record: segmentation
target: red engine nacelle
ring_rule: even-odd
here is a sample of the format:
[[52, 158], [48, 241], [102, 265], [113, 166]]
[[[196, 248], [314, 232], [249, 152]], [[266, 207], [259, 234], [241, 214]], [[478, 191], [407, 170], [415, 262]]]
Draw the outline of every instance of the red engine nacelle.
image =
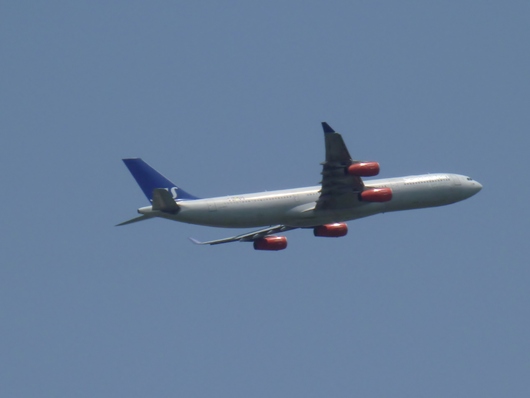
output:
[[321, 237], [341, 237], [346, 235], [348, 231], [347, 224], [343, 223], [333, 223], [331, 224], [327, 224], [318, 226], [314, 228], [314, 236]]
[[378, 175], [380, 171], [380, 167], [378, 162], [358, 162], [360, 163], [355, 163], [351, 165], [347, 168], [347, 174], [354, 175], [352, 176], [367, 177], [374, 176]]
[[286, 237], [280, 236], [266, 236], [259, 239], [254, 240], [253, 245], [255, 250], [260, 250], [277, 251], [285, 249], [287, 246], [287, 241]]
[[367, 189], [360, 193], [360, 200], [368, 202], [386, 202], [392, 199], [392, 188], [374, 188], [372, 189]]

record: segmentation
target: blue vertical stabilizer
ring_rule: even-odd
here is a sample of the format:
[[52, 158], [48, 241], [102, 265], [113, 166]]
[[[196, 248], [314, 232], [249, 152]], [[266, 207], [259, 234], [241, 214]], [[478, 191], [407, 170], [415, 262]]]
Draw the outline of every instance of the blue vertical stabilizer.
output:
[[123, 161], [148, 199], [152, 202], [153, 198], [153, 190], [161, 188], [167, 190], [172, 196], [174, 200], [188, 200], [199, 199], [178, 187], [172, 182], [159, 173], [140, 158], [130, 158], [128, 159], [123, 159]]

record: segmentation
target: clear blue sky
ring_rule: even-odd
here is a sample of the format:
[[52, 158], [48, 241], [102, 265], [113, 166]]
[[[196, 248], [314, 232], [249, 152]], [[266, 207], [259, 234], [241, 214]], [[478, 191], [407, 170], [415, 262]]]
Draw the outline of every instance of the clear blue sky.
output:
[[[4, 1], [0, 9], [1, 192], [0, 265], [0, 396], [5, 397], [481, 397], [530, 397], [529, 151], [530, 147], [530, 4], [525, 1], [492, 2], [354, 1], [55, 2]], [[383, 177], [438, 172], [469, 174], [485, 186], [476, 197], [448, 207], [381, 215], [349, 223], [350, 235], [340, 239], [316, 239], [309, 230], [288, 232], [289, 249], [276, 253], [255, 252], [249, 244], [238, 243], [211, 247], [195, 247], [186, 238], [215, 239], [239, 232], [156, 220], [118, 228], [113, 225], [134, 216], [147, 201], [119, 159], [140, 156], [188, 191], [202, 197], [313, 185], [317, 184], [324, 153], [321, 120], [341, 132], [354, 158], [380, 161]]]

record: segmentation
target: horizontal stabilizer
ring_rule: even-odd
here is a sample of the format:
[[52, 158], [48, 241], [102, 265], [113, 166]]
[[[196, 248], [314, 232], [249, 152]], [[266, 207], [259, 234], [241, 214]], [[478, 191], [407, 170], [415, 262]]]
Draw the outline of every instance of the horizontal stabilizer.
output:
[[149, 219], [154, 217], [149, 215], [143, 215], [126, 221], [116, 225], [117, 226], [121, 226], [137, 222]]

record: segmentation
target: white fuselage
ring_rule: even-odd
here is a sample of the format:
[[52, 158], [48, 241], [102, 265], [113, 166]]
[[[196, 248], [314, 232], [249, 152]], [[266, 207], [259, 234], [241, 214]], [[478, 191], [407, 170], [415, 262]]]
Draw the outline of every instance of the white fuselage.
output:
[[345, 207], [338, 210], [314, 210], [320, 195], [320, 186], [227, 196], [204, 199], [176, 201], [180, 210], [175, 215], [151, 210], [152, 206], [144, 207], [138, 210], [140, 214], [150, 214], [181, 222], [216, 227], [241, 228], [267, 226], [280, 224], [292, 227], [309, 227], [361, 218], [381, 213], [446, 205], [463, 200], [477, 193], [482, 187], [479, 183], [465, 176], [446, 173], [442, 174], [431, 174], [364, 181], [366, 188], [376, 188], [387, 187], [392, 189], [393, 195], [390, 201], [382, 203], [356, 201], [353, 206]]

